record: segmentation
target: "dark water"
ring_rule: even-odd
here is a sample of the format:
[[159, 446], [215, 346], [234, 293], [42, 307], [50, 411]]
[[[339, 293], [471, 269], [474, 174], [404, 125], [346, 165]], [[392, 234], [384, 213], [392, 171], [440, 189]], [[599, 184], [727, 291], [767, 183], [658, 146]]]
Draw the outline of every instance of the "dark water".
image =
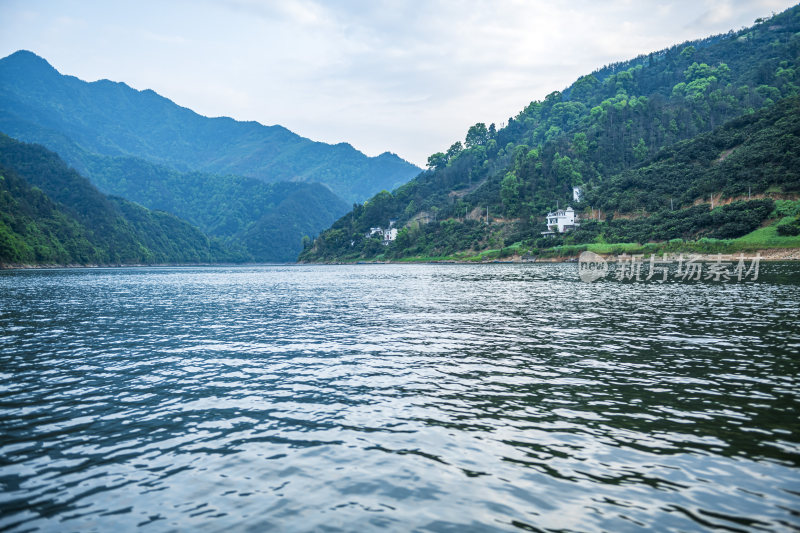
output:
[[194, 530], [217, 531], [606, 531], [659, 530], [788, 531], [800, 529], [800, 264], [763, 264], [758, 283], [580, 283], [576, 265], [390, 265], [20, 271], [0, 272], [0, 529], [61, 531]]

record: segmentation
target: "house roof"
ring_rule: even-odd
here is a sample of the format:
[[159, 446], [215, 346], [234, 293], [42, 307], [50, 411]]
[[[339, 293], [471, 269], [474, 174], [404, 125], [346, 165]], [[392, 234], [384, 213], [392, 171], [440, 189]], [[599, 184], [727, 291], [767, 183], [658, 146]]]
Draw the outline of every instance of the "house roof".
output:
[[574, 210], [569, 206], [564, 210], [560, 209], [554, 212], [549, 212], [546, 217], [557, 217], [566, 216], [567, 212], [573, 212], [574, 214]]

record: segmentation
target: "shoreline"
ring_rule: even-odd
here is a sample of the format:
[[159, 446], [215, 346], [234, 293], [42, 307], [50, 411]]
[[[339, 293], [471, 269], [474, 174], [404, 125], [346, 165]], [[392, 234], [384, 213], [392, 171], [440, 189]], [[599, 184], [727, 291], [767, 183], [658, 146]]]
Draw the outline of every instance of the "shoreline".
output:
[[159, 268], [182, 267], [226, 267], [249, 266], [281, 266], [294, 265], [299, 263], [272, 263], [268, 262], [260, 263], [249, 262], [245, 263], [232, 263], [228, 262], [218, 263], [161, 263], [155, 264], [139, 263], [123, 264], [119, 263], [111, 264], [33, 264], [29, 263], [19, 264], [8, 264], [0, 263], [0, 271], [13, 270], [36, 270], [59, 269], [111, 269], [134, 268]]
[[[524, 259], [518, 254], [501, 259], [472, 260], [460, 259], [411, 258], [403, 260], [371, 261], [367, 260], [328, 262], [242, 263], [171, 263], [149, 264], [138, 263], [130, 264], [0, 264], [0, 271], [23, 270], [71, 269], [111, 269], [134, 268], [206, 267], [284, 266], [320, 265], [403, 264], [522, 264], [545, 263], [574, 263], [578, 261], [578, 255], [573, 255], [558, 257], [538, 257], [531, 259]], [[761, 261], [800, 261], [800, 248], [778, 248], [757, 250], [747, 253], [742, 252], [734, 253], [701, 253], [683, 252], [685, 256], [692, 256], [703, 262], [715, 262], [718, 258], [724, 261], [735, 261], [743, 254], [746, 259], [750, 259], [757, 254], [761, 254]], [[607, 260], [622, 254], [596, 254]], [[661, 256], [677, 257], [679, 253], [670, 252]], [[646, 261], [650, 254], [643, 254]]]
[[[364, 260], [325, 262], [299, 262], [295, 264], [308, 265], [339, 265], [378, 264], [522, 264], [545, 263], [577, 263], [579, 254], [557, 257], [538, 257], [531, 259], [524, 259], [517, 254], [500, 259], [473, 260], [464, 259], [411, 258], [400, 260]], [[752, 258], [757, 254], [761, 255], [761, 261], [800, 261], [800, 248], [769, 248], [745, 252], [724, 253], [669, 252], [662, 254], [654, 254], [658, 257], [668, 257], [677, 259], [678, 255], [682, 253], [686, 258], [690, 256], [701, 262], [714, 262], [720, 259], [724, 261], [737, 261], [741, 254], [748, 260]], [[598, 253], [599, 256], [606, 260], [622, 255], [613, 253]], [[634, 254], [627, 255], [643, 255], [645, 262], [649, 259], [650, 254]]]

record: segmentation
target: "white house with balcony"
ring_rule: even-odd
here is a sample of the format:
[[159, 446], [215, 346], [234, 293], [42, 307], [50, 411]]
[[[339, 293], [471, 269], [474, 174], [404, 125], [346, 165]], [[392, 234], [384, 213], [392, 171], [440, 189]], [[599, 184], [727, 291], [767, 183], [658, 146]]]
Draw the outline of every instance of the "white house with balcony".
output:
[[548, 231], [541, 233], [544, 235], [551, 235], [557, 232], [562, 233], [575, 229], [579, 224], [578, 218], [577, 218], [573, 209], [569, 205], [566, 209], [548, 213], [546, 222]]

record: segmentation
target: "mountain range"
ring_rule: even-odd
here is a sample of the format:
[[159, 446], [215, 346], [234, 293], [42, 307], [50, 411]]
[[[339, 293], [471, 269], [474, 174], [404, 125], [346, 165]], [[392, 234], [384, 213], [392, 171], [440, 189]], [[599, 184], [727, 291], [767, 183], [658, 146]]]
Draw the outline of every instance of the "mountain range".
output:
[[[0, 130], [24, 143], [2, 136], [0, 199], [0, 263], [128, 263], [246, 261], [314, 261], [482, 259], [518, 254], [562, 255], [579, 251], [674, 249], [732, 251], [747, 246], [800, 246], [800, 5], [744, 29], [681, 44], [599, 69], [529, 105], [500, 128], [480, 122], [469, 128], [464, 139], [430, 156], [425, 172], [389, 153], [371, 159], [345, 144], [333, 146], [304, 139], [282, 127], [200, 116], [154, 93], [105, 80], [89, 83], [61, 74], [34, 53], [20, 51], [0, 61]], [[546, 214], [571, 203], [581, 224], [565, 234], [548, 232]], [[373, 231], [393, 225], [397, 233]]]
[[80, 171], [88, 170], [81, 165], [85, 153], [112, 156], [136, 157], [183, 172], [194, 171], [224, 175], [230, 174], [256, 178], [265, 182], [298, 181], [322, 183], [347, 202], [362, 201], [376, 192], [401, 185], [419, 172], [419, 168], [388, 152], [370, 158], [346, 143], [331, 145], [306, 139], [281, 126], [266, 126], [253, 121], [241, 122], [227, 117], [207, 118], [176, 104], [151, 90], [138, 91], [123, 83], [104, 80], [88, 83], [75, 77], [62, 75], [45, 60], [29, 51], [18, 51], [0, 61], [0, 130], [17, 139], [42, 144], [55, 151]]
[[28, 143], [38, 143], [53, 151], [105, 193], [134, 201], [145, 207], [175, 214], [252, 261], [294, 261], [301, 250], [303, 236], [314, 236], [348, 210], [352, 202], [360, 202], [382, 189], [393, 189], [418, 173], [420, 169], [389, 152], [370, 158], [345, 143], [333, 145], [308, 140], [281, 126], [265, 126], [255, 122], [240, 122], [227, 117], [207, 118], [180, 106], [150, 90], [138, 91], [122, 83], [105, 80], [90, 83], [61, 74], [42, 58], [29, 51], [20, 51], [0, 60], [0, 130], [11, 137]]

